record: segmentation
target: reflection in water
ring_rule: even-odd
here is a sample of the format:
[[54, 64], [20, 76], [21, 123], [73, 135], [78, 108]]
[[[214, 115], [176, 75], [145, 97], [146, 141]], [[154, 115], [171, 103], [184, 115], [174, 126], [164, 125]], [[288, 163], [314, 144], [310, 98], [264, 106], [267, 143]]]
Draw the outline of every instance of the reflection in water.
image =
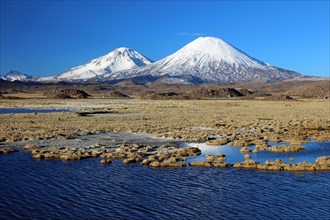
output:
[[[295, 158], [294, 163], [305, 161], [312, 162], [314, 163], [317, 158], [321, 156], [326, 156], [330, 155], [330, 142], [315, 142], [313, 141], [307, 144], [301, 144], [305, 147], [305, 151], [287, 153], [283, 153], [267, 151], [261, 151], [259, 150], [257, 154], [250, 153], [252, 159], [257, 161], [263, 163], [267, 160], [274, 160], [278, 159], [282, 160], [287, 163], [291, 163], [289, 159], [291, 157]], [[227, 161], [229, 163], [239, 162], [244, 161], [244, 154], [240, 153], [240, 147], [229, 147], [225, 145], [223, 146], [212, 146], [204, 144], [189, 144], [187, 145], [200, 148], [202, 152], [202, 155], [193, 158], [189, 158], [188, 161], [194, 161], [205, 160], [205, 155], [221, 153], [226, 155]], [[254, 150], [255, 146], [251, 146], [251, 150]], [[283, 145], [283, 143], [279, 143], [278, 145]], [[274, 143], [269, 144], [274, 146]]]

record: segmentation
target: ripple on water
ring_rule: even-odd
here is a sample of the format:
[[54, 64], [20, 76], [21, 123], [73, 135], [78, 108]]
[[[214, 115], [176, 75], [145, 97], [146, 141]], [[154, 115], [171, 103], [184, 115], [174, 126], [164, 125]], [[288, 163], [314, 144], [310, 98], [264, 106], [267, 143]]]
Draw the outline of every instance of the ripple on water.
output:
[[33, 160], [29, 154], [19, 152], [5, 156], [0, 154], [0, 216], [5, 219], [22, 218], [45, 219], [43, 218], [56, 219], [64, 218], [73, 219], [123, 218], [136, 219], [225, 219], [329, 219], [330, 201], [330, 172], [301, 173], [283, 172], [272, 172], [252, 170], [229, 169], [214, 169], [194, 167], [167, 169], [155, 169], [134, 164], [124, 166], [120, 160], [114, 162], [108, 166], [101, 166], [98, 159], [88, 159], [79, 161], [67, 162], [56, 160]]

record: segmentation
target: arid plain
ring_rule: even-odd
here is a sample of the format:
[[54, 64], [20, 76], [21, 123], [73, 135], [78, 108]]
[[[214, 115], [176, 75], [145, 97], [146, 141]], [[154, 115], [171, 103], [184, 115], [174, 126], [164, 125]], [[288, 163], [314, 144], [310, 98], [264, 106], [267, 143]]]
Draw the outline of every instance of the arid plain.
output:
[[[122, 94], [123, 90], [111, 93], [112, 97], [105, 96], [106, 93], [93, 93], [89, 98], [79, 99], [72, 99], [59, 98], [49, 98], [49, 92], [45, 91], [46, 97], [41, 93], [17, 92], [13, 95], [5, 93], [1, 101], [2, 108], [55, 109], [71, 110], [70, 112], [23, 114], [0, 114], [0, 140], [2, 144], [31, 148], [36, 158], [45, 158], [39, 151], [38, 140], [49, 146], [57, 143], [50, 140], [68, 140], [68, 149], [75, 146], [70, 146], [69, 140], [95, 134], [104, 134], [118, 132], [125, 132], [129, 134], [147, 134], [156, 138], [166, 138], [174, 142], [197, 143], [205, 143], [211, 146], [225, 145], [242, 148], [241, 152], [246, 153], [245, 162], [236, 165], [236, 167], [248, 168], [257, 168], [256, 162], [250, 159], [249, 152], [251, 152], [250, 146], [255, 146], [253, 153], [266, 150], [276, 152], [292, 152], [304, 150], [303, 144], [312, 140], [321, 142], [330, 141], [330, 127], [329, 123], [330, 103], [327, 97], [304, 98], [297, 96], [289, 97], [286, 92], [272, 92], [266, 96], [264, 90], [255, 95], [235, 96], [237, 91], [246, 92], [247, 89], [240, 90], [221, 88], [213, 90], [193, 87], [188, 95], [180, 95], [181, 90], [177, 88], [178, 93], [170, 92], [161, 93], [152, 91], [139, 93], [133, 98], [126, 98], [114, 97]], [[206, 166], [230, 166], [219, 160], [219, 157], [208, 158], [200, 163], [191, 163], [191, 165]], [[326, 156], [323, 168], [315, 168], [315, 164], [302, 164], [313, 168], [301, 168], [302, 170], [329, 169], [329, 158]], [[114, 158], [128, 158], [127, 152], [132, 153], [129, 146], [123, 146], [127, 154], [110, 156]], [[289, 146], [270, 146], [268, 142], [286, 142]], [[146, 154], [138, 155], [133, 154], [134, 162], [146, 157]], [[94, 154], [94, 156], [108, 157], [102, 151]], [[61, 152], [57, 152], [52, 158], [60, 158]], [[61, 158], [68, 159], [78, 159], [69, 155]], [[164, 152], [164, 148], [160, 148], [153, 154]], [[162, 161], [172, 155], [163, 155]], [[182, 162], [183, 158], [179, 157], [175, 160]], [[69, 91], [70, 90], [50, 90], [52, 91]], [[213, 97], [215, 93], [222, 97]], [[160, 162], [154, 166], [163, 166]], [[173, 166], [178, 166], [174, 159]], [[297, 87], [290, 90], [297, 91]], [[303, 87], [309, 89], [309, 85]], [[205, 98], [205, 94], [211, 96]], [[328, 82], [322, 84], [327, 86]], [[216, 161], [222, 163], [217, 165]], [[69, 154], [73, 153], [70, 149]]]

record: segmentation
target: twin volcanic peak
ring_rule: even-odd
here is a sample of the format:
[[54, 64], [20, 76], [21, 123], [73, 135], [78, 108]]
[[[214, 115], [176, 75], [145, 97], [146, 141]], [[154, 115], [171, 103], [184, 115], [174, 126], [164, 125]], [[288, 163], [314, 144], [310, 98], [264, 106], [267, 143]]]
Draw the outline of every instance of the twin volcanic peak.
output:
[[86, 81], [90, 80], [107, 81], [115, 81], [129, 79], [145, 82], [158, 80], [170, 83], [176, 82], [183, 83], [201, 83], [205, 82], [228, 83], [255, 81], [275, 81], [299, 78], [303, 77], [301, 74], [276, 67], [258, 60], [248, 55], [220, 39], [212, 37], [199, 37], [176, 52], [156, 62], [152, 61], [138, 52], [128, 48], [119, 48], [101, 57], [92, 60], [85, 64], [70, 69], [56, 76], [40, 78], [39, 80], [56, 81]]
[[176, 52], [158, 61], [143, 67], [135, 69], [123, 71], [108, 76], [104, 74], [104, 77], [109, 79], [114, 78], [118, 79], [131, 78], [141, 78], [153, 76], [154, 78], [158, 78], [166, 76], [170, 78], [180, 78], [184, 80], [196, 82], [221, 82], [225, 83], [238, 82], [254, 81], [258, 80], [263, 81], [275, 81], [287, 79], [291, 79], [302, 76], [300, 74], [292, 71], [281, 69], [258, 60], [246, 54], [220, 39], [212, 37], [199, 37]]

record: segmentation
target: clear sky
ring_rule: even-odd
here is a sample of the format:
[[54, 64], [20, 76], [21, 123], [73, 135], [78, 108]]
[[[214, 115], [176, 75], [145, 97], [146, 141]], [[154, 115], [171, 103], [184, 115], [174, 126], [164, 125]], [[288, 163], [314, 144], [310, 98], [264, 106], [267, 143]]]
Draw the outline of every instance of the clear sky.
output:
[[1, 0], [0, 74], [4, 74], [10, 70], [16, 70], [34, 75], [43, 76], [58, 74], [70, 68], [84, 63], [122, 46], [134, 49], [153, 60], [158, 60], [176, 51], [199, 36], [211, 36], [220, 38], [233, 45], [253, 57], [279, 67], [296, 71], [303, 74], [322, 76], [329, 76], [329, 0], [322, 1], [175, 1], [31, 1]]

